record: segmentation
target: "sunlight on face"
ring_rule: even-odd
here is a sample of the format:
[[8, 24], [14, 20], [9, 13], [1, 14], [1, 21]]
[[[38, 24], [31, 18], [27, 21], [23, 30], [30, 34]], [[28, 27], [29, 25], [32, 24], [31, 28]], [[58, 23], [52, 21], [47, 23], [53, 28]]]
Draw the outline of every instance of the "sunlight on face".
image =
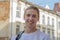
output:
[[35, 27], [38, 20], [39, 19], [37, 11], [33, 9], [28, 9], [28, 11], [27, 9], [24, 17], [26, 25], [30, 28], [34, 28]]

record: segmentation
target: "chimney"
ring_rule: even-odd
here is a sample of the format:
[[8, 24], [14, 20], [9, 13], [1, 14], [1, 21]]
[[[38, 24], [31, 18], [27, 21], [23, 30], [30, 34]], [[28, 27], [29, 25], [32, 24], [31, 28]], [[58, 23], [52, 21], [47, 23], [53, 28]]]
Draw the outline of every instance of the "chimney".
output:
[[54, 6], [54, 11], [56, 12], [60, 12], [60, 3], [55, 3]]

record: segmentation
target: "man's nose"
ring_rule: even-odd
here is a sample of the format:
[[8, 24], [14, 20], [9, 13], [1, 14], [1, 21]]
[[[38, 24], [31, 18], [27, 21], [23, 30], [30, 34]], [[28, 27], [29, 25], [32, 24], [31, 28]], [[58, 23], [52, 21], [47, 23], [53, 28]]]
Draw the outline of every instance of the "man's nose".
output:
[[31, 17], [33, 16], [29, 17], [30, 20], [34, 19]]

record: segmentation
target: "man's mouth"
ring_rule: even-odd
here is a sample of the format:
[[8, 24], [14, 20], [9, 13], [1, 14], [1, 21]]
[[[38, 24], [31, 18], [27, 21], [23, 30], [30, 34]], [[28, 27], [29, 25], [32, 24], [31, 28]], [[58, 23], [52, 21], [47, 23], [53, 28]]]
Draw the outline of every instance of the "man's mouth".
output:
[[29, 22], [29, 24], [33, 24], [33, 22]]

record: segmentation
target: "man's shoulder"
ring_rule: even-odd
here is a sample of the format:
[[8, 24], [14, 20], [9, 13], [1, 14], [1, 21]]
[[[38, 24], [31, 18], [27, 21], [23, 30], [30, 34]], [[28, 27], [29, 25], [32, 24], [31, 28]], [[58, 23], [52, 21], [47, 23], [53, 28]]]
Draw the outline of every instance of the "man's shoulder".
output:
[[43, 40], [43, 39], [46, 40], [50, 40], [50, 36], [47, 34], [43, 32], [42, 33], [39, 29], [38, 34], [39, 38]]
[[39, 30], [38, 29], [38, 34], [43, 37], [48, 37], [49, 35]]

